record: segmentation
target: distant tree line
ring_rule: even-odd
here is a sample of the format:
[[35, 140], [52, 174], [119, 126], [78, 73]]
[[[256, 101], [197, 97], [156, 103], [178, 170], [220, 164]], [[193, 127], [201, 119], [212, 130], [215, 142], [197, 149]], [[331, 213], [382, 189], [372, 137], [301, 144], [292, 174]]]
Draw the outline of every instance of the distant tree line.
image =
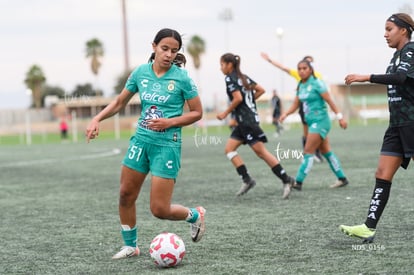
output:
[[[57, 96], [58, 98], [73, 97], [79, 97], [86, 96], [90, 97], [95, 96], [102, 96], [103, 92], [97, 87], [94, 88], [92, 83], [78, 84], [71, 93], [66, 93], [64, 89], [58, 86], [52, 86], [47, 84], [47, 79], [40, 65], [34, 64], [28, 70], [24, 81], [27, 87], [31, 91], [32, 103], [31, 107], [36, 108], [42, 108], [45, 104], [45, 98], [48, 96]], [[98, 39], [94, 38], [86, 42], [86, 58], [91, 58], [91, 70], [94, 75], [98, 76], [101, 65], [100, 59], [103, 57], [104, 53], [103, 44]]]
[[[58, 86], [52, 86], [47, 83], [47, 78], [39, 65], [35, 64], [28, 69], [24, 81], [27, 87], [31, 91], [32, 101], [31, 108], [43, 108], [45, 105], [45, 98], [48, 96], [56, 96], [62, 99], [66, 97], [80, 98], [85, 96], [87, 97], [102, 96], [103, 92], [100, 88], [89, 83], [79, 84], [70, 93], [66, 93], [64, 89]], [[86, 53], [86, 58], [90, 58], [91, 62], [90, 65], [92, 73], [97, 77], [102, 64], [101, 60], [104, 55], [104, 48], [102, 42], [95, 38], [87, 41], [85, 49]], [[190, 40], [187, 50], [193, 60], [195, 69], [199, 71], [201, 64], [201, 54], [205, 52], [205, 42], [201, 37], [194, 35]], [[128, 70], [120, 74], [117, 78], [113, 94], [119, 94], [122, 90], [132, 70]]]

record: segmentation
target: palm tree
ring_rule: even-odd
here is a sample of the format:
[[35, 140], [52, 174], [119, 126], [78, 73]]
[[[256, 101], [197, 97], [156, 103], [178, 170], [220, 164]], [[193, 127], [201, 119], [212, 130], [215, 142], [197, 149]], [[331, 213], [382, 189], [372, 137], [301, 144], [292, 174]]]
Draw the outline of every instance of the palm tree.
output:
[[188, 52], [191, 56], [192, 57], [195, 69], [197, 70], [200, 68], [201, 64], [201, 56], [205, 51], [205, 42], [200, 36], [196, 35], [195, 35], [191, 37], [190, 42], [187, 47]]
[[75, 88], [71, 94], [72, 97], [77, 98], [85, 97], [89, 97], [98, 96], [97, 91], [94, 90], [92, 84], [90, 83], [86, 83], [84, 84], [77, 84]]
[[98, 75], [101, 64], [100, 60], [99, 60], [104, 54], [103, 44], [102, 44], [98, 39], [94, 38], [86, 42], [86, 56], [87, 58], [91, 57], [91, 69], [93, 73], [93, 74]]
[[26, 74], [26, 77], [24, 81], [27, 87], [31, 90], [32, 94], [32, 98], [33, 106], [36, 108], [41, 108], [42, 106], [42, 101], [43, 85], [46, 81], [46, 78], [41, 68], [37, 65], [32, 65], [29, 70]]

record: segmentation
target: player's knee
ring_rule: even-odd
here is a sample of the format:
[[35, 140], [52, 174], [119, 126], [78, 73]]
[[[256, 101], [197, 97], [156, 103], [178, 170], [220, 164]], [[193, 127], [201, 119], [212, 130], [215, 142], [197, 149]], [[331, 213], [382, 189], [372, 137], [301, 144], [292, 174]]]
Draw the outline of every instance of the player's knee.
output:
[[160, 204], [155, 203], [151, 203], [150, 205], [150, 209], [153, 216], [160, 219], [167, 219], [169, 216], [169, 207], [168, 209]]
[[231, 152], [226, 152], [226, 155], [229, 160], [231, 160], [236, 156], [238, 155], [237, 151], [229, 151]]
[[386, 173], [385, 171], [386, 170], [380, 167], [378, 167], [375, 173], [375, 178], [384, 179], [388, 179], [389, 177]]
[[255, 152], [258, 158], [259, 157], [261, 159], [265, 159], [266, 155], [266, 152], [262, 151], [255, 151]]
[[121, 187], [119, 198], [119, 205], [123, 207], [129, 207], [132, 205], [134, 205], [137, 197], [135, 194], [135, 192], [132, 192], [126, 189], [122, 189]]

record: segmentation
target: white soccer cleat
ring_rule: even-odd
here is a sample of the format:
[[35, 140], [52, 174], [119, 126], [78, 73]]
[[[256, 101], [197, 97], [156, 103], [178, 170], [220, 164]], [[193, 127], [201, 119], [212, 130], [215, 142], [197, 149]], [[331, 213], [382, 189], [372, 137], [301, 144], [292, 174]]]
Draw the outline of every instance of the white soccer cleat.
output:
[[337, 188], [346, 186], [350, 183], [349, 182], [346, 178], [342, 179], [338, 179], [335, 183], [330, 186], [330, 188]]
[[199, 214], [199, 216], [196, 222], [191, 224], [190, 225], [190, 229], [191, 237], [193, 242], [197, 242], [200, 241], [204, 234], [205, 230], [205, 221], [204, 217], [206, 210], [201, 206], [197, 207], [196, 208]]
[[255, 180], [251, 179], [247, 182], [243, 182], [240, 189], [236, 194], [236, 196], [241, 196], [247, 193], [250, 189], [254, 188], [256, 184]]
[[291, 192], [291, 185], [290, 183], [286, 183], [284, 184], [283, 185], [283, 193], [282, 198], [284, 199], [288, 199]]
[[138, 247], [124, 246], [123, 246], [120, 251], [113, 256], [112, 259], [120, 259], [132, 257], [137, 256], [140, 254], [140, 251]]

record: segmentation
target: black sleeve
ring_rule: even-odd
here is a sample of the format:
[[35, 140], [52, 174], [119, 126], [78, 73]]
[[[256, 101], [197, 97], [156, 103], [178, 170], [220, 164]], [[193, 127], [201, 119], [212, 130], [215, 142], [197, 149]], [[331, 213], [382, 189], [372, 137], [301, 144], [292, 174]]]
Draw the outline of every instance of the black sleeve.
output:
[[386, 84], [400, 85], [404, 84], [407, 78], [407, 75], [403, 73], [399, 72], [395, 73], [389, 74], [374, 74], [370, 76], [370, 81], [371, 83]]

